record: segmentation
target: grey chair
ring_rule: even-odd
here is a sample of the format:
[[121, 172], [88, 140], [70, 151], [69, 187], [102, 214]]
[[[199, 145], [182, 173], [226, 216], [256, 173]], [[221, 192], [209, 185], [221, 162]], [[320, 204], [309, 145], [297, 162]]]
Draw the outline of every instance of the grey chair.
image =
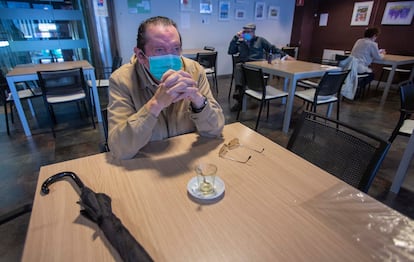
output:
[[239, 62], [240, 64], [239, 53], [235, 54], [232, 54], [232, 72], [230, 84], [229, 89], [228, 97], [228, 101], [230, 101], [231, 94], [233, 85], [233, 81], [235, 80], [235, 74], [236, 66]]
[[298, 58], [298, 52], [299, 48], [298, 47], [290, 46], [284, 46], [286, 47], [282, 47], [281, 50], [290, 56], [296, 59]]
[[345, 123], [310, 112], [304, 111], [299, 119], [291, 136], [288, 142], [287, 149], [331, 174], [364, 192], [368, 192], [370, 186], [380, 167], [382, 162], [386, 155], [390, 146], [390, 143], [374, 135]]
[[341, 88], [350, 70], [344, 71], [327, 71], [324, 75], [321, 80], [316, 87], [304, 90], [296, 91], [294, 96], [303, 100], [307, 103], [307, 109], [309, 109], [309, 105], [311, 105], [311, 111], [316, 112], [317, 105], [329, 104], [327, 112], [327, 115], [329, 115], [331, 111], [333, 103], [337, 103], [337, 112], [336, 117], [339, 121]]
[[[260, 101], [260, 106], [258, 116], [256, 122], [255, 129], [257, 131], [262, 111], [265, 104], [267, 105], [267, 119], [269, 115], [269, 106], [268, 102], [272, 100], [287, 97], [288, 93], [275, 88], [274, 86], [267, 85], [262, 70], [257, 68], [252, 68], [245, 65], [241, 65], [246, 83], [246, 87], [243, 92], [241, 98], [242, 102], [245, 95], [257, 100]], [[237, 119], [238, 121], [241, 111], [241, 107], [240, 107], [237, 114]]]
[[217, 54], [216, 50], [211, 52], [201, 52], [197, 53], [196, 60], [198, 63], [204, 67], [206, 75], [212, 77], [213, 82], [217, 95], [219, 91], [217, 77]]
[[[7, 81], [5, 77], [1, 71], [0, 78], [0, 100], [4, 107], [5, 120], [6, 124], [7, 134], [10, 135], [9, 115], [8, 106], [10, 110], [11, 122], [14, 123], [14, 117], [13, 112], [14, 100], [9, 88]], [[25, 87], [22, 89], [17, 91], [20, 101], [33, 98], [38, 97], [42, 95], [40, 88], [36, 87], [32, 87], [26, 83], [22, 83]]]
[[[110, 67], [97, 67], [95, 68], [96, 76], [96, 84], [97, 88], [105, 88], [109, 87], [109, 78], [112, 73], [122, 65], [122, 57], [118, 56], [114, 56], [112, 60], [112, 66]], [[90, 88], [92, 87], [92, 81], [88, 79], [87, 83]]]
[[414, 85], [412, 81], [405, 81], [400, 84], [399, 88], [400, 90], [400, 118], [389, 139], [390, 143], [394, 141], [397, 135], [410, 136], [412, 135], [414, 128], [414, 120], [412, 117], [414, 113]]
[[83, 103], [86, 114], [90, 116], [93, 127], [95, 129], [95, 123], [93, 115], [91, 102], [90, 93], [86, 86], [82, 68], [74, 68], [74, 69], [47, 71], [38, 71], [37, 73], [39, 81], [39, 84], [42, 90], [42, 95], [46, 109], [49, 115], [53, 136], [56, 137], [54, 127], [57, 122], [54, 112], [53, 106], [58, 104], [76, 102], [80, 112], [79, 102]]

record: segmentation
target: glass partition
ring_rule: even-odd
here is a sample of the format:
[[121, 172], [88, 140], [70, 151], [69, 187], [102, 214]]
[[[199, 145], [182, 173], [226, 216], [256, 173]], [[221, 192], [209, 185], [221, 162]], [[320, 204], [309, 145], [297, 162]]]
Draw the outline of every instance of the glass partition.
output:
[[34, 63], [49, 63], [76, 60], [91, 60], [87, 38], [85, 25], [81, 5], [79, 0], [64, 1], [62, 0], [46, 1], [28, 0], [26, 1], [0, 1], [0, 65], [3, 72], [6, 73], [17, 64]]

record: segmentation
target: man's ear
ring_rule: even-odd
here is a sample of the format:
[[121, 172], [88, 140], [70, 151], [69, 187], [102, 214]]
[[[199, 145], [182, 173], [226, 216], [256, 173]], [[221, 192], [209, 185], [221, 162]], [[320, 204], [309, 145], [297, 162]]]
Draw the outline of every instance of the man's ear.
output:
[[141, 64], [145, 64], [146, 60], [146, 58], [142, 50], [136, 47], [134, 47], [134, 52], [138, 60]]

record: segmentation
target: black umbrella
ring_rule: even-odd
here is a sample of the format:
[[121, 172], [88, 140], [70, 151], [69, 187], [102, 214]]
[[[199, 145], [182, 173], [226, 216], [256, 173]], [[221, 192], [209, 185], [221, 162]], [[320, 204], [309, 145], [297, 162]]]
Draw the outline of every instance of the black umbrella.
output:
[[49, 190], [48, 186], [56, 181], [60, 180], [65, 177], [71, 177], [79, 187], [81, 192], [79, 204], [85, 209], [80, 211], [81, 214], [94, 222], [99, 226], [108, 240], [118, 252], [124, 261], [154, 261], [145, 250], [135, 239], [123, 225], [121, 221], [112, 213], [111, 202], [111, 198], [103, 193], [96, 193], [84, 185], [83, 183], [75, 173], [71, 172], [61, 172], [50, 177], [43, 182], [41, 190], [44, 194], [48, 194]]

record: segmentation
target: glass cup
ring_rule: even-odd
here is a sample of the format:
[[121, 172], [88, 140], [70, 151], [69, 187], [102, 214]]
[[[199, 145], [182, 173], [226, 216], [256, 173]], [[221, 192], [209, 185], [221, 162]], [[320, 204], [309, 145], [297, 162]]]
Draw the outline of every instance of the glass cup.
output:
[[217, 166], [213, 164], [207, 163], [199, 163], [195, 168], [196, 174], [197, 172], [198, 189], [201, 194], [205, 196], [214, 194], [215, 192], [215, 179], [217, 170]]

